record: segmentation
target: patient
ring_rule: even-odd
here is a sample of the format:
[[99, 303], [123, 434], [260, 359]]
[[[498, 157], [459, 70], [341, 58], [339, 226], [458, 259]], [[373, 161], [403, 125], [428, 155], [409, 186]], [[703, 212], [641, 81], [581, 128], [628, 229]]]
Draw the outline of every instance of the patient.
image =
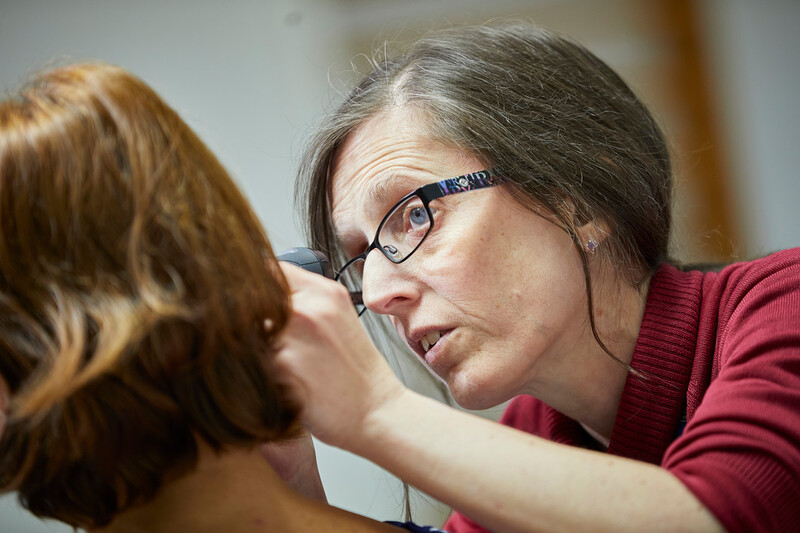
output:
[[287, 439], [297, 433], [296, 408], [270, 374], [270, 354], [291, 310], [286, 284], [256, 216], [223, 167], [181, 119], [148, 86], [124, 70], [108, 65], [87, 64], [62, 68], [42, 75], [18, 94], [0, 104], [0, 376], [0, 405], [5, 410], [0, 445], [0, 488], [18, 493], [21, 503], [38, 516], [54, 518], [89, 531], [137, 532], [182, 531], [398, 531], [393, 527], [325, 505], [289, 489], [260, 454], [259, 443]]

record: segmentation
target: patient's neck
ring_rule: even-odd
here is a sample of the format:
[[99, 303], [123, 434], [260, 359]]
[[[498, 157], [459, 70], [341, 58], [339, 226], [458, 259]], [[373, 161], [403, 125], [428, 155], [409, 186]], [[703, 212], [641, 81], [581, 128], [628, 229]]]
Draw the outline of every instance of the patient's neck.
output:
[[152, 500], [119, 514], [108, 527], [96, 531], [104, 533], [126, 533], [180, 531], [202, 532], [207, 531], [292, 531], [291, 523], [309, 502], [287, 488], [256, 449], [246, 450], [236, 449], [217, 455], [206, 446], [201, 444], [195, 470], [163, 485]]

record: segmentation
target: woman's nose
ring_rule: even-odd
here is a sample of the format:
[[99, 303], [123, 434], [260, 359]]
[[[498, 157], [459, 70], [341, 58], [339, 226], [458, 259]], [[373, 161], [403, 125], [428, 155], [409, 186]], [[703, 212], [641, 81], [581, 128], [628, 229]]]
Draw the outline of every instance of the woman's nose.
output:
[[365, 260], [362, 281], [362, 299], [367, 308], [376, 313], [394, 315], [398, 313], [402, 307], [407, 306], [418, 299], [418, 286], [405, 263], [395, 264], [381, 254], [380, 250], [375, 249], [368, 254]]

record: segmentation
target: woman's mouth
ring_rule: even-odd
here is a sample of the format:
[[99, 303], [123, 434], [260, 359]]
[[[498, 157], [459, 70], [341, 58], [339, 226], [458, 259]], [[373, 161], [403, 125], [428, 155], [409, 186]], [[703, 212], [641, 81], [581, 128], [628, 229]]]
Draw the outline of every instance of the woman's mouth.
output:
[[423, 352], [422, 354], [423, 358], [429, 367], [442, 377], [444, 369], [441, 365], [446, 364], [442, 358], [442, 354], [446, 346], [447, 339], [453, 330], [439, 330], [428, 333], [419, 341]]
[[427, 334], [422, 338], [420, 342], [425, 353], [439, 341], [441, 337], [441, 331], [435, 331]]

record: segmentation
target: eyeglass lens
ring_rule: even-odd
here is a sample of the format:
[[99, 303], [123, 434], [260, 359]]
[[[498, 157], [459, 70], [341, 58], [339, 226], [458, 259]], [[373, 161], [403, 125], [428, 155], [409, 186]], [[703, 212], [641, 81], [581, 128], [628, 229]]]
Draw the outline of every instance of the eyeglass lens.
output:
[[419, 196], [414, 195], [395, 207], [386, 217], [378, 233], [378, 241], [384, 255], [395, 263], [401, 262], [414, 252], [430, 230], [431, 224], [429, 213]]

